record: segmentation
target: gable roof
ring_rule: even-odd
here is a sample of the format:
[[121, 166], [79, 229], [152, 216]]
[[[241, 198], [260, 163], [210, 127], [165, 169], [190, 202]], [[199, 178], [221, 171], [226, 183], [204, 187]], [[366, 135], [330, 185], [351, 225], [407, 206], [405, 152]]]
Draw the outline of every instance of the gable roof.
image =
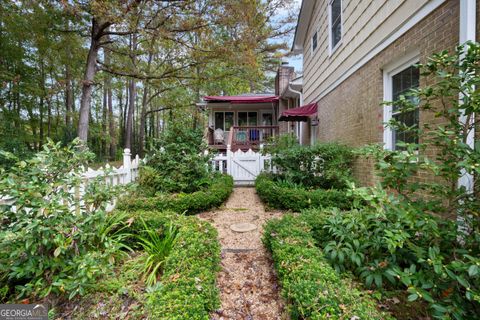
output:
[[309, 23], [314, 10], [315, 0], [302, 0], [300, 11], [298, 16], [294, 39], [292, 45], [291, 51], [295, 54], [303, 53], [303, 46], [308, 29]]

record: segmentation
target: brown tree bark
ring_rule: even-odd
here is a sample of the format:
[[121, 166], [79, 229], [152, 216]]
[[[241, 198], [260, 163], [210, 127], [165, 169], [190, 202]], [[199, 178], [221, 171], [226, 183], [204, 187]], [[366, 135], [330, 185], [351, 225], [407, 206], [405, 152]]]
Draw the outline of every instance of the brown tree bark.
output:
[[66, 63], [65, 66], [65, 120], [65, 126], [70, 128], [71, 124], [71, 116], [73, 112], [74, 97], [73, 94], [72, 76], [69, 63]]
[[[144, 83], [143, 93], [142, 100], [142, 106], [140, 116], [140, 121], [139, 132], [138, 137], [139, 137], [138, 141], [139, 145], [138, 148], [139, 148], [138, 152], [139, 156], [143, 158], [144, 156], [145, 133], [146, 119], [147, 121], [146, 116], [148, 104], [148, 98], [149, 82], [147, 79]], [[149, 53], [147, 70], [149, 71], [153, 57], [153, 53], [152, 51]]]
[[[132, 77], [129, 81], [129, 97], [128, 110], [126, 124], [125, 144], [125, 148], [132, 149], [133, 125], [133, 118], [135, 109], [136, 91], [136, 86], [135, 79]], [[135, 51], [137, 46], [137, 34], [133, 34], [131, 44], [131, 58], [134, 66], [136, 62], [136, 55]]]
[[110, 158], [111, 160], [115, 160], [116, 155], [117, 141], [115, 129], [115, 124], [113, 108], [112, 97], [111, 78], [108, 78], [107, 100], [108, 110], [109, 133], [110, 139], [109, 152]]
[[86, 142], [88, 138], [90, 107], [95, 75], [97, 71], [97, 62], [98, 52], [101, 46], [102, 37], [104, 36], [104, 32], [111, 24], [111, 23], [100, 18], [96, 18], [92, 18], [91, 39], [82, 86], [82, 92], [80, 104], [80, 110], [78, 128], [78, 136], [82, 141]]

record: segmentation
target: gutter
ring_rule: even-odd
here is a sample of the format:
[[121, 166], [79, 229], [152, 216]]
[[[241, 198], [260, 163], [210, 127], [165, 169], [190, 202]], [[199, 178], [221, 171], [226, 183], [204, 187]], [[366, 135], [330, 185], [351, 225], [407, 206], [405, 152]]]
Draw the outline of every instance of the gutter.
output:
[[[460, 12], [459, 23], [460, 27], [459, 42], [460, 45], [468, 41], [476, 42], [476, 0], [460, 0]], [[474, 188], [474, 179], [473, 175], [469, 174], [463, 170], [461, 177], [458, 180], [458, 187], [465, 187], [468, 193], [472, 193]], [[474, 142], [475, 132], [474, 127], [467, 137], [467, 144], [473, 151], [474, 147]], [[463, 123], [467, 122], [467, 118], [463, 115], [461, 115], [459, 120]], [[471, 121], [475, 121], [472, 116]], [[459, 100], [463, 97], [460, 95]]]

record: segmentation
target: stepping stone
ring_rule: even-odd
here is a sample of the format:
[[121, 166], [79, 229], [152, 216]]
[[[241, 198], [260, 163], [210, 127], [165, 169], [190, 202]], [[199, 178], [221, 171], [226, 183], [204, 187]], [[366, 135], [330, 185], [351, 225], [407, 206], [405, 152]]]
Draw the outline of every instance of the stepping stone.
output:
[[254, 224], [250, 223], [237, 223], [230, 226], [230, 229], [236, 232], [242, 233], [252, 231], [256, 229], [258, 227]]

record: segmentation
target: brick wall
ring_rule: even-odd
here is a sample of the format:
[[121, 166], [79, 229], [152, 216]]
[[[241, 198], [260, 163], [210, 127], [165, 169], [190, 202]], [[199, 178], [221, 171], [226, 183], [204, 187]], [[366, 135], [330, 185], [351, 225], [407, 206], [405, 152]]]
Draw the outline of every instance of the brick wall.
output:
[[[319, 120], [318, 141], [339, 141], [355, 147], [367, 144], [383, 142], [383, 109], [380, 105], [383, 100], [383, 67], [397, 58], [414, 50], [420, 50], [420, 62], [425, 62], [427, 57], [434, 53], [445, 49], [452, 50], [458, 42], [459, 26], [459, 3], [455, 0], [449, 0], [444, 4], [416, 25], [366, 64], [327, 95], [320, 100], [318, 114]], [[364, 185], [370, 185], [376, 182], [373, 170], [373, 163], [366, 159], [358, 159], [355, 164], [354, 173], [359, 182]], [[420, 122], [429, 121], [434, 117], [430, 114], [420, 113]], [[421, 173], [418, 179], [431, 179], [433, 178]], [[427, 152], [434, 152], [434, 149]]]
[[[282, 65], [278, 68], [275, 80], [275, 94], [281, 96], [288, 87], [290, 81], [295, 77], [294, 67], [286, 65]], [[279, 101], [279, 112], [278, 116], [284, 111], [288, 109], [289, 102], [288, 99], [282, 98]], [[288, 126], [286, 122], [279, 122], [279, 129], [281, 134], [288, 132]]]

